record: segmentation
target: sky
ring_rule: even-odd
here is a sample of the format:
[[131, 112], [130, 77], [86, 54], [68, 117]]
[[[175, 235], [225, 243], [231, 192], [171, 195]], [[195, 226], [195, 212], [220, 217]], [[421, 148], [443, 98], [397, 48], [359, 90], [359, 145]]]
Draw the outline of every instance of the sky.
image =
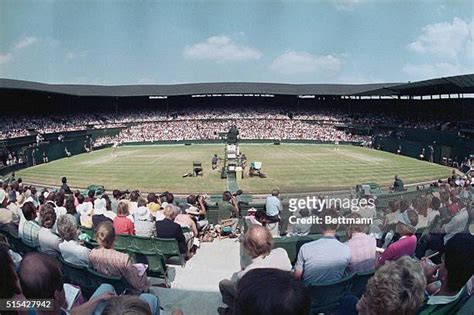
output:
[[49, 83], [116, 85], [129, 84], [166, 84], [212, 82], [346, 83], [405, 82], [474, 72], [474, 1], [467, 0], [433, 1], [408, 0], [272, 1], [231, 1], [227, 0], [205, 1], [138, 1], [87, 0], [74, 1], [38, 0], [34, 1], [12, 0], [0, 0], [0, 77]]

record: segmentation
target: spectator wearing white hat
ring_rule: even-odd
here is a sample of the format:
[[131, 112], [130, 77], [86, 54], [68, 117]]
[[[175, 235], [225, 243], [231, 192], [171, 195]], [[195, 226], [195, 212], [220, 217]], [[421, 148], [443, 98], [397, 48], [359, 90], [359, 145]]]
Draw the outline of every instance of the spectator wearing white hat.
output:
[[102, 222], [107, 221], [113, 223], [113, 219], [114, 219], [116, 215], [111, 211], [107, 211], [106, 206], [106, 200], [102, 198], [101, 198], [94, 200], [94, 206], [92, 219], [93, 227], [95, 230]]
[[133, 214], [133, 219], [135, 230], [135, 234], [139, 236], [143, 236], [150, 237], [154, 236], [156, 230], [155, 225], [153, 221], [151, 212], [147, 207], [147, 202], [144, 198], [139, 198], [137, 202], [137, 207]]

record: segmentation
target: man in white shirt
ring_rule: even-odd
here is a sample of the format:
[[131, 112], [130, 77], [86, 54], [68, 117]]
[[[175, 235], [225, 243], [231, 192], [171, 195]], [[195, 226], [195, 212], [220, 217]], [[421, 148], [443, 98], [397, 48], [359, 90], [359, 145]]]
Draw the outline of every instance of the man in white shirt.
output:
[[234, 297], [237, 291], [237, 282], [250, 270], [262, 268], [272, 268], [287, 271], [291, 271], [291, 263], [287, 253], [283, 248], [277, 248], [272, 250], [273, 240], [270, 231], [265, 227], [258, 225], [252, 225], [245, 234], [242, 242], [245, 250], [252, 260], [252, 263], [242, 270], [237, 273], [237, 281], [225, 279], [219, 282], [219, 288], [222, 295], [222, 300], [229, 307], [225, 308], [218, 308], [219, 314], [232, 314], [233, 310]]

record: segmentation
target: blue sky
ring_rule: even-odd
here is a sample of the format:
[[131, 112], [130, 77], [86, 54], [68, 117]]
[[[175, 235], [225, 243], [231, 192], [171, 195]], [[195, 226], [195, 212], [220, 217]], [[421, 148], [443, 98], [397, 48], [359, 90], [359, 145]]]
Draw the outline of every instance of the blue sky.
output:
[[52, 83], [123, 84], [165, 84], [195, 82], [245, 81], [250, 82], [327, 83], [403, 82], [474, 72], [474, 1], [349, 0], [342, 1], [196, 1], [64, 1], [46, 0], [40, 1], [0, 0], [0, 77]]

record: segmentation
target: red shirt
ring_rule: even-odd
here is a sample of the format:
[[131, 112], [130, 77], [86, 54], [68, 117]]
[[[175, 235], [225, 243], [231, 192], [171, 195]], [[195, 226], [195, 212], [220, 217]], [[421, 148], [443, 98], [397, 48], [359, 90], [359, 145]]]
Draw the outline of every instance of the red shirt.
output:
[[124, 216], [116, 216], [113, 222], [113, 225], [115, 229], [116, 234], [125, 234], [134, 235], [134, 224], [131, 220]]

